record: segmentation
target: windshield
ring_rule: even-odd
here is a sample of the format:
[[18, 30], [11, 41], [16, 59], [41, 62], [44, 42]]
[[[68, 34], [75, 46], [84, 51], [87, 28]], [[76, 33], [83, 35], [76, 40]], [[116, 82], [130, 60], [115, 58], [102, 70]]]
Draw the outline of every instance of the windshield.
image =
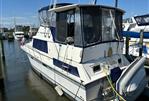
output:
[[[105, 8], [102, 9], [98, 7], [83, 7], [81, 10], [82, 31], [84, 40], [83, 44], [85, 45], [83, 46], [87, 46], [103, 42], [116, 40], [120, 37], [116, 26], [121, 24], [115, 24], [115, 22], [119, 23], [123, 23], [120, 21], [115, 21], [116, 17], [115, 19], [115, 14], [114, 10]], [[121, 16], [120, 13], [119, 16]], [[118, 27], [120, 27], [119, 25]]]
[[101, 15], [98, 9], [96, 9], [93, 7], [94, 8], [90, 8], [82, 9], [82, 17], [83, 21], [82, 19], [83, 23], [82, 21], [83, 25], [83, 29], [84, 39], [84, 44], [87, 45], [93, 44], [99, 42], [101, 42], [101, 30], [100, 32], [101, 28], [100, 29], [101, 25], [100, 20], [100, 15]]
[[147, 15], [138, 16], [134, 17], [136, 21], [139, 26], [144, 25], [149, 25], [149, 14]]
[[15, 25], [15, 31], [23, 31], [23, 26], [19, 25]]
[[117, 34], [115, 32], [115, 30], [114, 25], [115, 27], [114, 23], [115, 15], [114, 17], [114, 12], [112, 12], [112, 11], [107, 9], [103, 9], [102, 12], [102, 41], [110, 41], [118, 38], [117, 37], [115, 34]]
[[49, 14], [48, 10], [43, 10], [39, 12], [39, 20], [41, 25], [49, 25]]

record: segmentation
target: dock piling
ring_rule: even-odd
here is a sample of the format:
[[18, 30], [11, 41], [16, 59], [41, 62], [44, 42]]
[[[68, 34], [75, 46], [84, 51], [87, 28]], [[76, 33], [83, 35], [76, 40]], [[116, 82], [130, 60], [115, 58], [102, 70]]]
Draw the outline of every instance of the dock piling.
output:
[[3, 98], [4, 92], [4, 61], [5, 57], [4, 53], [3, 42], [2, 38], [0, 38], [0, 100], [4, 99]]
[[139, 56], [142, 56], [143, 46], [143, 32], [145, 31], [141, 30], [140, 32], [140, 36], [139, 47]]
[[127, 36], [126, 39], [126, 43], [125, 50], [126, 48], [125, 53], [127, 57], [129, 53], [129, 36]]

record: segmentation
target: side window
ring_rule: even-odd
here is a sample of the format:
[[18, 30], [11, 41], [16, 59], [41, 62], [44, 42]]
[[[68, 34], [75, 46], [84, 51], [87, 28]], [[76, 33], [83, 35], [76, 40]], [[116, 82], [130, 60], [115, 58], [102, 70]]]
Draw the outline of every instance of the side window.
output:
[[65, 43], [65, 42], [67, 35], [67, 30], [66, 32], [67, 24], [67, 19], [66, 21], [67, 16], [65, 12], [60, 12], [62, 13], [58, 13], [57, 16], [57, 18], [56, 27], [57, 25], [56, 29], [57, 27], [56, 34], [56, 41], [61, 43]]
[[48, 53], [47, 41], [45, 41], [37, 39], [33, 39], [33, 47], [43, 52]]
[[[117, 11], [115, 15], [115, 20], [116, 18], [115, 22], [116, 26], [117, 30], [116, 28], [116, 33], [118, 33], [121, 40], [122, 38], [123, 40], [122, 33], [122, 21], [123, 17], [122, 19], [122, 13], [121, 13]], [[132, 21], [132, 19], [128, 19], [131, 21]]]
[[57, 27], [56, 40], [58, 42], [63, 43], [67, 44], [65, 43], [72, 44], [74, 43], [74, 24], [75, 20], [73, 19], [75, 19], [74, 10], [68, 10], [70, 11], [62, 12], [57, 13], [57, 20], [56, 27], [57, 25], [56, 29]]
[[67, 35], [66, 42], [69, 44], [73, 44], [74, 42], [74, 24], [75, 20], [74, 11], [72, 10], [68, 12], [67, 15]]
[[115, 18], [114, 11], [113, 13], [112, 9], [110, 13], [109, 9], [103, 9], [102, 12], [102, 41], [110, 41], [114, 39], [116, 39], [115, 32], [114, 24], [113, 21]]
[[78, 69], [75, 67], [65, 63], [61, 61], [54, 58], [53, 59], [53, 64], [58, 67], [66, 71], [71, 74], [76, 76], [79, 77]]
[[100, 25], [101, 27], [100, 22], [100, 13], [99, 9], [94, 7], [92, 8], [86, 7], [88, 8], [82, 8], [81, 13], [82, 21], [83, 25], [82, 28], [83, 26], [84, 40], [84, 44], [87, 45], [91, 45], [96, 43], [101, 42], [101, 36], [100, 29], [101, 31]]

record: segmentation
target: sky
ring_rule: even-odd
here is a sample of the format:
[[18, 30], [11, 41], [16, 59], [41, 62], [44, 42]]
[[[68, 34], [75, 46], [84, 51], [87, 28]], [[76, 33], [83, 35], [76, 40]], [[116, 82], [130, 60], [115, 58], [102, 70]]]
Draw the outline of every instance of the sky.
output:
[[[0, 0], [0, 25], [2, 26], [9, 27], [13, 27], [14, 25], [14, 19], [15, 17], [16, 24], [29, 25], [34, 25], [38, 26], [39, 25], [38, 14], [38, 9], [40, 9], [42, 7], [46, 6], [50, 4], [51, 0]], [[118, 0], [118, 7], [124, 10], [125, 12], [124, 17], [122, 18], [127, 18], [136, 15], [140, 15], [149, 13], [149, 0]], [[92, 0], [57, 0], [57, 2], [63, 2], [76, 3], [87, 4], [92, 2]], [[97, 4], [103, 5], [114, 6], [115, 0], [97, 0]]]

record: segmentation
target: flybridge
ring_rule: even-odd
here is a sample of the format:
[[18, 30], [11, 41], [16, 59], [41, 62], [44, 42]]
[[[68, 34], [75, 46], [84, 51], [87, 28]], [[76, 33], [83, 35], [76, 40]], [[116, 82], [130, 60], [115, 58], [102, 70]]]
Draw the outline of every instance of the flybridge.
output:
[[[121, 35], [120, 34], [122, 30], [121, 26], [122, 20], [123, 10], [118, 9], [113, 7], [97, 5], [86, 5], [72, 4], [74, 5], [66, 4], [56, 4], [56, 8], [52, 8], [52, 5], [50, 10], [48, 10], [48, 7], [45, 7], [39, 10], [40, 20], [41, 25], [47, 25], [50, 27], [54, 41], [64, 44], [70, 43], [77, 47], [86, 47], [96, 45], [104, 42], [111, 42], [116, 41], [116, 43], [120, 37], [121, 39]], [[63, 5], [65, 6], [60, 6]], [[115, 22], [114, 20], [115, 18]]]

